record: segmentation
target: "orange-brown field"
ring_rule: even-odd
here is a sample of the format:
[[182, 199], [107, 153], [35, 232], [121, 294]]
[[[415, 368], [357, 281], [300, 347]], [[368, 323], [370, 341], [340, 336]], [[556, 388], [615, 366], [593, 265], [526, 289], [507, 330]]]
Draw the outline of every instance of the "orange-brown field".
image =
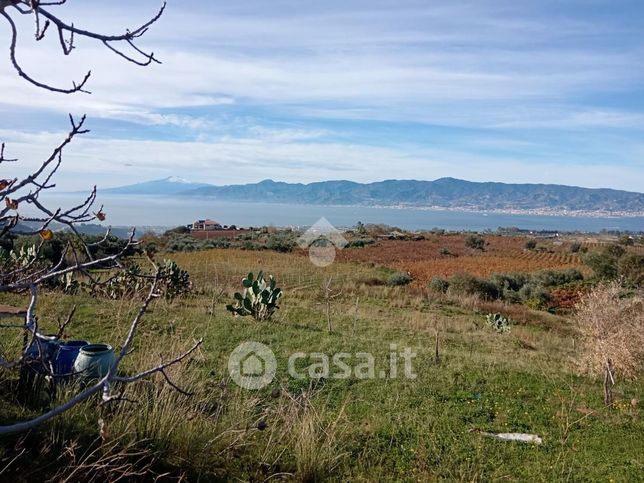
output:
[[[529, 250], [523, 248], [528, 238], [524, 237], [485, 236], [486, 246], [484, 251], [472, 249], [465, 246], [465, 235], [435, 235], [423, 240], [415, 241], [381, 240], [371, 246], [355, 249], [345, 249], [338, 254], [338, 259], [345, 261], [357, 261], [378, 263], [399, 270], [409, 272], [417, 284], [427, 283], [433, 276], [448, 277], [459, 272], [467, 272], [479, 276], [488, 276], [493, 273], [528, 272], [550, 269], [581, 268], [580, 257], [569, 252], [569, 243], [551, 239], [538, 240], [538, 246], [543, 251]], [[446, 248], [450, 254], [440, 253]]]

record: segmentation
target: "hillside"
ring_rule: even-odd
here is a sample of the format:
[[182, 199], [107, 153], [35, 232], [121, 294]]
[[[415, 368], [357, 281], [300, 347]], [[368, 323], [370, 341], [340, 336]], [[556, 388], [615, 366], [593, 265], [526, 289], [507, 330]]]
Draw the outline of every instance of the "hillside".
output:
[[308, 184], [279, 182], [267, 180], [251, 184], [219, 186], [188, 182], [183, 180], [177, 182], [175, 177], [117, 188], [102, 190], [101, 194], [135, 194], [158, 195], [177, 194], [182, 196], [205, 197], [222, 200], [234, 201], [340, 205], [363, 205], [431, 207], [472, 209], [479, 210], [556, 211], [597, 212], [623, 214], [644, 213], [644, 194], [610, 189], [593, 189], [562, 185], [540, 184], [510, 184], [494, 182], [473, 182], [449, 178], [443, 178], [433, 181], [405, 180], [389, 180], [364, 184], [345, 180], [316, 182]]

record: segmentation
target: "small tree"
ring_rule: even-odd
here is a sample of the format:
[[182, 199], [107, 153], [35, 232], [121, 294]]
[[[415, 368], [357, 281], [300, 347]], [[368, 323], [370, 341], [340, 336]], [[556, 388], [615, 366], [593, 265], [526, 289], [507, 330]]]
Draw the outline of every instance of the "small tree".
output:
[[[100, 283], [92, 277], [91, 269], [99, 267], [117, 269], [123, 268], [119, 259], [136, 244], [134, 230], [122, 248], [108, 255], [96, 255], [110, 241], [109, 229], [103, 238], [91, 244], [79, 232], [77, 225], [95, 220], [104, 221], [106, 217], [102, 207], [95, 209], [96, 187], [91, 190], [87, 198], [74, 206], [66, 208], [47, 206], [39, 195], [56, 187], [52, 181], [63, 160], [63, 152], [75, 137], [88, 132], [84, 127], [85, 115], [78, 119], [70, 115], [70, 129], [67, 135], [45, 160], [26, 177], [0, 180], [0, 240], [4, 240], [0, 246], [11, 249], [11, 232], [17, 225], [28, 226], [29, 234], [41, 236], [39, 243], [20, 252], [0, 257], [0, 292], [27, 293], [30, 298], [23, 324], [0, 324], [2, 330], [20, 330], [23, 334], [23, 348], [17, 356], [0, 353], [0, 370], [21, 370], [32, 356], [30, 349], [36, 347], [42, 366], [51, 373], [51, 365], [46, 366], [44, 346], [62, 337], [66, 323], [61, 325], [59, 333], [53, 337], [41, 333], [36, 312], [40, 286], [80, 272], [93, 283]], [[42, 40], [49, 28], [56, 29], [63, 54], [68, 56], [75, 47], [74, 36], [100, 41], [109, 49], [128, 61], [143, 66], [157, 61], [152, 53], [146, 53], [134, 44], [162, 14], [165, 3], [154, 17], [142, 26], [119, 35], [105, 35], [81, 29], [65, 22], [50, 11], [65, 4], [66, 0], [41, 1], [37, 0], [0, 0], [0, 14], [10, 27], [9, 58], [18, 75], [36, 87], [63, 94], [87, 92], [84, 88], [90, 77], [89, 71], [80, 82], [74, 82], [70, 88], [60, 88], [35, 79], [25, 72], [18, 61], [16, 53], [18, 29], [13, 17], [19, 15], [31, 16], [34, 20], [36, 41]], [[68, 400], [28, 420], [0, 425], [0, 435], [26, 431], [59, 415], [96, 394], [101, 394], [103, 403], [122, 399], [122, 394], [114, 390], [118, 386], [136, 381], [160, 372], [169, 381], [165, 369], [183, 360], [196, 350], [202, 341], [196, 342], [187, 352], [138, 374], [127, 377], [119, 373], [120, 363], [130, 352], [144, 316], [151, 302], [160, 295], [159, 289], [164, 278], [163, 270], [150, 259], [153, 269], [151, 274], [142, 274], [141, 278], [149, 284], [149, 290], [139, 310], [130, 323], [129, 329], [106, 375], [86, 386]], [[48, 260], [42, 256], [47, 243], [57, 236], [52, 229], [60, 224], [72, 233], [56, 258]], [[0, 144], [0, 164], [18, 161], [5, 156], [5, 145]], [[23, 209], [28, 204], [36, 214], [25, 215]], [[132, 48], [132, 55], [121, 50], [121, 46]]]
[[582, 350], [580, 356], [580, 362], [582, 369], [593, 374], [602, 374], [604, 378], [604, 401], [608, 405], [613, 403], [612, 390], [616, 377], [633, 378], [641, 371], [644, 354], [644, 301], [641, 297], [621, 298], [621, 286], [616, 281], [598, 286], [580, 300], [576, 307], [576, 320], [582, 339]]
[[485, 246], [485, 242], [484, 238], [478, 235], [470, 234], [465, 238], [464, 242], [466, 247], [478, 250], [484, 250]]
[[531, 239], [526, 241], [524, 247], [528, 250], [532, 250], [536, 249], [537, 245], [537, 244], [536, 240]]
[[644, 255], [633, 253], [628, 253], [619, 259], [618, 264], [618, 274], [626, 285], [637, 288], [644, 287]]

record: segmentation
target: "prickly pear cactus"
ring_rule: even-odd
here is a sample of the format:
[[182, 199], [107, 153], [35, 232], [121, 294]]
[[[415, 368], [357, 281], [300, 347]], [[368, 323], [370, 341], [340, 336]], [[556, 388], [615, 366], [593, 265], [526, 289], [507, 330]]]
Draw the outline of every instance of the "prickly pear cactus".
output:
[[234, 295], [235, 303], [226, 306], [227, 310], [238, 316], [252, 316], [257, 320], [268, 320], [279, 307], [277, 304], [282, 295], [282, 290], [276, 286], [276, 282], [272, 275], [265, 281], [263, 273], [261, 270], [255, 279], [252, 272], [242, 279], [243, 293], [236, 292]]
[[486, 317], [486, 325], [491, 328], [501, 333], [509, 332], [511, 328], [511, 324], [510, 320], [498, 313], [493, 314], [488, 314]]
[[181, 269], [174, 261], [169, 260], [165, 260], [161, 270], [164, 291], [166, 299], [171, 301], [178, 297], [189, 293], [192, 287], [189, 274], [186, 270]]

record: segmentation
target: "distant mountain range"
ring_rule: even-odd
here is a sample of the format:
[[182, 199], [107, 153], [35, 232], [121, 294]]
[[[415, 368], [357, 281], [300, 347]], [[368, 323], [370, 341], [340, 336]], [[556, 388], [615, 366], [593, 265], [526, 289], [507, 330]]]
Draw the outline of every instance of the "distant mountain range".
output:
[[183, 193], [191, 190], [214, 186], [206, 183], [195, 183], [179, 177], [172, 176], [166, 178], [130, 185], [119, 187], [103, 189], [100, 190], [101, 194], [114, 194], [137, 195], [163, 195]]
[[644, 215], [644, 193], [630, 192], [611, 189], [594, 189], [552, 184], [511, 184], [492, 182], [473, 182], [450, 178], [443, 178], [432, 181], [404, 180], [389, 180], [364, 184], [350, 181], [325, 181], [306, 184], [278, 182], [267, 180], [251, 184], [218, 186], [202, 183], [193, 183], [177, 177], [169, 177], [160, 180], [120, 187], [100, 190], [100, 194], [139, 195], [166, 195], [207, 198], [230, 201], [332, 205], [391, 206], [428, 207], [489, 211], [561, 213], [572, 212], [597, 213], [620, 215]]

